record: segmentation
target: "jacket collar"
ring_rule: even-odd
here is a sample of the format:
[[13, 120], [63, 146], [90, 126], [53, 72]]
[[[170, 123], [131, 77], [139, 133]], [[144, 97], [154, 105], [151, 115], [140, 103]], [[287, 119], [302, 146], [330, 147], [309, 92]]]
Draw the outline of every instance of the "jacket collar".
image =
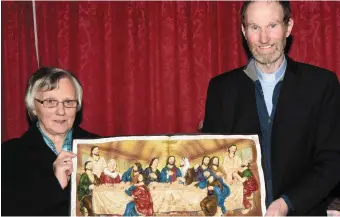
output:
[[[256, 81], [259, 79], [257, 74], [256, 72], [255, 59], [253, 58], [251, 58], [247, 65], [243, 68], [243, 70], [248, 77], [255, 82]], [[294, 61], [286, 55], [285, 56], [285, 57], [287, 61], [287, 65], [285, 73], [282, 78], [283, 79], [287, 73], [287, 72], [290, 73], [296, 74], [295, 73], [296, 70], [294, 70], [295, 66], [295, 61]]]

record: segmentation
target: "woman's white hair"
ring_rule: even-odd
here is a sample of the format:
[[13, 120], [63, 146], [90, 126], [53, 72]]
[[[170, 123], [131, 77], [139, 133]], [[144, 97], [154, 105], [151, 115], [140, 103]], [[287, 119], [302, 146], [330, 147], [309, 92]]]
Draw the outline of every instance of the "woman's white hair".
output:
[[35, 110], [35, 106], [34, 102], [36, 95], [37, 91], [48, 91], [53, 90], [58, 87], [58, 84], [61, 78], [69, 78], [72, 82], [76, 90], [76, 95], [78, 103], [77, 107], [77, 111], [81, 110], [83, 92], [82, 87], [78, 79], [70, 72], [62, 69], [56, 68], [46, 67], [42, 67], [35, 72], [29, 79], [26, 91], [25, 100], [26, 107], [28, 111], [29, 116], [32, 121], [36, 119], [36, 115], [32, 112]]

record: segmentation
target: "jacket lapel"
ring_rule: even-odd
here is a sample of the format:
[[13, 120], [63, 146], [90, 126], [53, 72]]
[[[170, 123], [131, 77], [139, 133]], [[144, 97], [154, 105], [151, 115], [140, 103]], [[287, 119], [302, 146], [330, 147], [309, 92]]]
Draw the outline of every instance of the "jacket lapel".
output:
[[[282, 164], [281, 160], [282, 160], [284, 150], [282, 150], [282, 146], [278, 147], [277, 138], [282, 136], [283, 132], [281, 128], [279, 136], [277, 130], [282, 119], [287, 118], [287, 112], [292, 111], [289, 107], [293, 105], [294, 98], [298, 92], [298, 81], [297, 72], [294, 66], [295, 62], [286, 56], [287, 60], [287, 66], [280, 91], [276, 109], [274, 118], [273, 122], [271, 138], [271, 156], [272, 168], [277, 168], [277, 165]], [[273, 189], [276, 189], [274, 185], [276, 184], [275, 177], [278, 177], [278, 173], [283, 171], [272, 170], [273, 184]], [[276, 192], [273, 192], [274, 197], [277, 197]], [[287, 137], [289, 136], [287, 133]]]
[[291, 105], [292, 100], [297, 92], [298, 85], [297, 74], [297, 73], [294, 66], [295, 66], [295, 62], [288, 57], [286, 55], [287, 62], [287, 66], [280, 91], [279, 97], [277, 105], [274, 120], [273, 122], [274, 126], [272, 127], [275, 127], [275, 122], [281, 118], [285, 113], [288, 106]]

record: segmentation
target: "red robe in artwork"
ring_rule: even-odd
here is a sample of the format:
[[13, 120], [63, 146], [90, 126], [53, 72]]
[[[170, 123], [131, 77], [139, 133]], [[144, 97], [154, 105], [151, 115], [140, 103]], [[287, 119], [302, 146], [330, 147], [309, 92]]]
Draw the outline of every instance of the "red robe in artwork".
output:
[[118, 175], [114, 178], [111, 177], [107, 175], [103, 172], [102, 171], [100, 178], [100, 183], [103, 184], [111, 184], [120, 183], [121, 181], [121, 179], [119, 175]]
[[257, 191], [258, 189], [258, 183], [256, 179], [254, 178], [253, 174], [250, 169], [246, 169], [241, 175], [243, 177], [247, 177], [247, 179], [243, 184], [243, 204], [245, 208], [246, 209], [247, 209], [251, 208], [251, 204], [247, 198], [251, 196], [253, 192]]
[[151, 194], [147, 186], [143, 185], [141, 186], [136, 186], [134, 190], [132, 191], [132, 195], [134, 198], [134, 200], [137, 212], [143, 215], [148, 216], [153, 216], [154, 214], [152, 196], [151, 198]]

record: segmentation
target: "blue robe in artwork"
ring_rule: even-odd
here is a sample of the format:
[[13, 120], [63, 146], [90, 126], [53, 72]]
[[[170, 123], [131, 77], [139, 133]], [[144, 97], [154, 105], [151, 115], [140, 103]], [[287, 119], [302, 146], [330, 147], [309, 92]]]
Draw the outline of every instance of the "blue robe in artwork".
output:
[[221, 172], [222, 173], [221, 169], [219, 169], [216, 171], [215, 171], [211, 168], [207, 168], [207, 169], [210, 173], [215, 179], [220, 177], [217, 177], [216, 172]]
[[196, 186], [196, 187], [200, 187], [198, 188], [202, 189], [206, 188], [208, 183], [206, 178], [204, 178], [204, 179], [197, 183]]
[[[160, 182], [166, 183], [170, 183], [174, 182], [177, 178], [182, 176], [182, 174], [180, 170], [175, 166], [174, 165], [172, 169], [168, 168], [170, 167], [165, 166], [162, 170], [160, 176]], [[171, 169], [175, 174], [176, 175], [169, 176], [167, 179], [167, 171], [168, 173]]]
[[[152, 182], [160, 182], [160, 172], [157, 168], [155, 172], [153, 172], [151, 167], [149, 167], [145, 169], [143, 173], [143, 174], [145, 178], [145, 184], [148, 185]], [[157, 177], [156, 179], [152, 178], [149, 176], [151, 173], [155, 173]]]
[[203, 174], [208, 168], [204, 169], [203, 169], [201, 165], [195, 170], [195, 181], [200, 182], [205, 180], [205, 178]]
[[[124, 212], [123, 216], [140, 216], [137, 212], [136, 210], [135, 203], [134, 201], [130, 201], [126, 206], [125, 212]], [[125, 191], [125, 192], [127, 195], [132, 196], [132, 192], [135, 188], [134, 184], [133, 186], [131, 186], [126, 190]]]
[[122, 177], [121, 181], [126, 182], [131, 182], [132, 180], [132, 169], [134, 168], [130, 167], [126, 172], [125, 171]]
[[216, 180], [217, 180], [221, 183], [223, 187], [222, 189], [218, 186], [214, 186], [214, 193], [217, 197], [217, 201], [218, 201], [217, 205], [222, 208], [222, 213], [224, 214], [226, 213], [226, 209], [224, 205], [225, 200], [230, 194], [230, 189], [224, 182], [221, 178], [216, 178]]
[[126, 206], [125, 212], [124, 212], [123, 216], [140, 216], [137, 212], [136, 210], [134, 201], [130, 201]]

